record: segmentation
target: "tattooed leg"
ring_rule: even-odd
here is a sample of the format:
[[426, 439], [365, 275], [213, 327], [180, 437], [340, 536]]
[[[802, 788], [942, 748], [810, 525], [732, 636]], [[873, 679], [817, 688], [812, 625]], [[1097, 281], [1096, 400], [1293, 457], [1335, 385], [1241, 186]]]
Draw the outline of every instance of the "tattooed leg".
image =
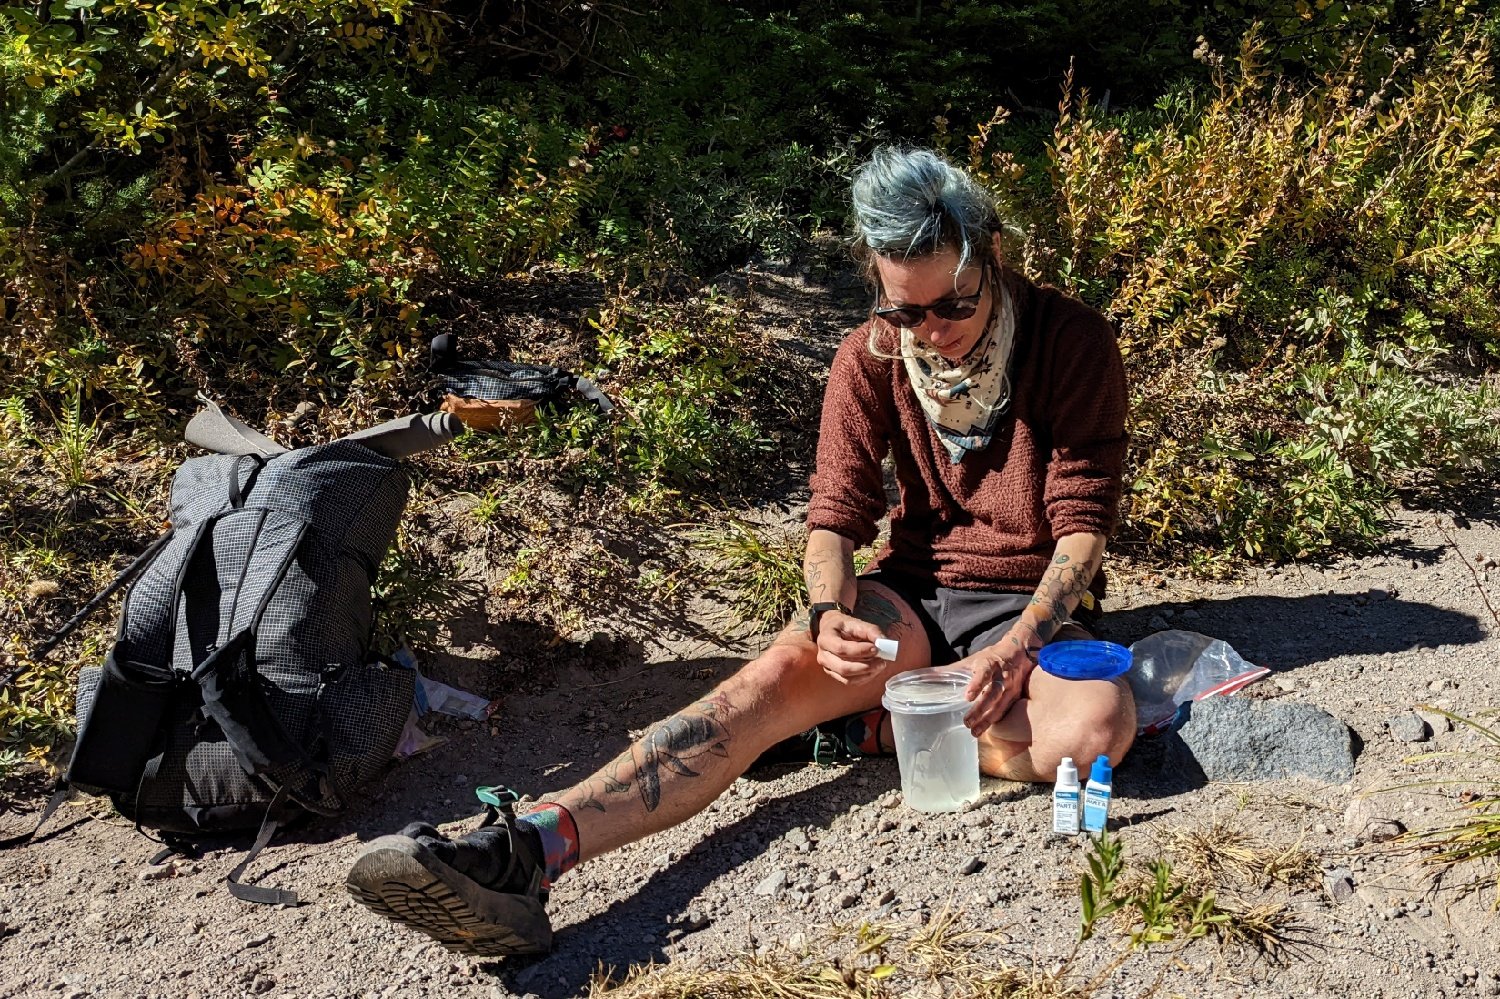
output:
[[871, 588], [861, 586], [857, 600], [853, 609], [856, 617], [876, 624], [887, 637], [899, 639], [906, 628], [905, 617], [902, 609], [889, 597]]

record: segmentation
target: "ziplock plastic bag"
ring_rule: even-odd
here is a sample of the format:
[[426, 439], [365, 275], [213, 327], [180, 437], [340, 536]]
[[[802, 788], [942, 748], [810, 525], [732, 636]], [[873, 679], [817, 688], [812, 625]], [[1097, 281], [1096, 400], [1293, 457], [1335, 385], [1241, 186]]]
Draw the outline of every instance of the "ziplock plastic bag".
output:
[[1182, 704], [1216, 695], [1232, 693], [1269, 674], [1270, 670], [1247, 662], [1227, 643], [1195, 632], [1172, 630], [1149, 635], [1131, 646], [1133, 665], [1127, 677], [1136, 701], [1139, 734], [1148, 735], [1168, 730], [1173, 726]]

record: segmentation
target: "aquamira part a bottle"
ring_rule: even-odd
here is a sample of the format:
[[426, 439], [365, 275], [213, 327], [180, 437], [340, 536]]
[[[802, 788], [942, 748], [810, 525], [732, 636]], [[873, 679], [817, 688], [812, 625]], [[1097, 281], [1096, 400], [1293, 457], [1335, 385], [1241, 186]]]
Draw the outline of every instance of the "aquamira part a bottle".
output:
[[1102, 833], [1106, 830], [1112, 787], [1112, 769], [1108, 756], [1100, 755], [1093, 763], [1089, 779], [1083, 792], [1083, 828], [1086, 833]]
[[1053, 832], [1061, 834], [1077, 834], [1080, 829], [1080, 790], [1079, 776], [1073, 758], [1063, 757], [1056, 771], [1056, 780], [1053, 795]]

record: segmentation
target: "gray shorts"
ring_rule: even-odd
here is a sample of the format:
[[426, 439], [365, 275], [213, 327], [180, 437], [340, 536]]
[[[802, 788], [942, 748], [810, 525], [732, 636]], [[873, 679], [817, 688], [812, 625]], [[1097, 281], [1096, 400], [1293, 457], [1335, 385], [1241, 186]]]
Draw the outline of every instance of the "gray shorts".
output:
[[[932, 665], [947, 665], [997, 643], [1008, 631], [1033, 598], [1031, 593], [952, 589], [914, 580], [901, 574], [878, 570], [864, 575], [860, 579], [877, 582], [891, 589], [908, 604], [926, 631], [932, 651]], [[1080, 607], [1069, 620], [1085, 631], [1091, 631], [1101, 614], [1096, 600], [1092, 608]]]

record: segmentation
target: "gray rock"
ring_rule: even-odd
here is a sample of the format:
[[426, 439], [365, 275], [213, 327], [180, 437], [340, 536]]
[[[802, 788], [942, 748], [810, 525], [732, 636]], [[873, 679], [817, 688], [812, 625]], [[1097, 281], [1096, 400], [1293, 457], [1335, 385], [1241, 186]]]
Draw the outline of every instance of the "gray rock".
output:
[[1385, 723], [1387, 730], [1396, 741], [1406, 743], [1421, 743], [1430, 738], [1432, 731], [1427, 722], [1414, 712], [1405, 712], [1387, 719]]
[[785, 888], [788, 881], [788, 873], [783, 869], [777, 868], [759, 882], [753, 890], [756, 895], [765, 896], [776, 896]]
[[983, 866], [983, 861], [978, 855], [971, 855], [962, 863], [958, 869], [959, 875], [971, 875], [979, 871]]
[[1406, 831], [1403, 823], [1393, 820], [1371, 822], [1360, 835], [1370, 843], [1383, 843], [1397, 838]]
[[1343, 904], [1355, 895], [1355, 888], [1352, 873], [1346, 868], [1337, 868], [1326, 873], [1324, 880], [1325, 889], [1336, 904]]
[[1335, 783], [1344, 783], [1353, 777], [1354, 761], [1351, 734], [1347, 725], [1313, 705], [1293, 700], [1256, 701], [1234, 696], [1220, 696], [1194, 703], [1188, 720], [1168, 742], [1163, 768], [1190, 773], [1195, 764], [1208, 780], [1275, 780], [1300, 775]]

